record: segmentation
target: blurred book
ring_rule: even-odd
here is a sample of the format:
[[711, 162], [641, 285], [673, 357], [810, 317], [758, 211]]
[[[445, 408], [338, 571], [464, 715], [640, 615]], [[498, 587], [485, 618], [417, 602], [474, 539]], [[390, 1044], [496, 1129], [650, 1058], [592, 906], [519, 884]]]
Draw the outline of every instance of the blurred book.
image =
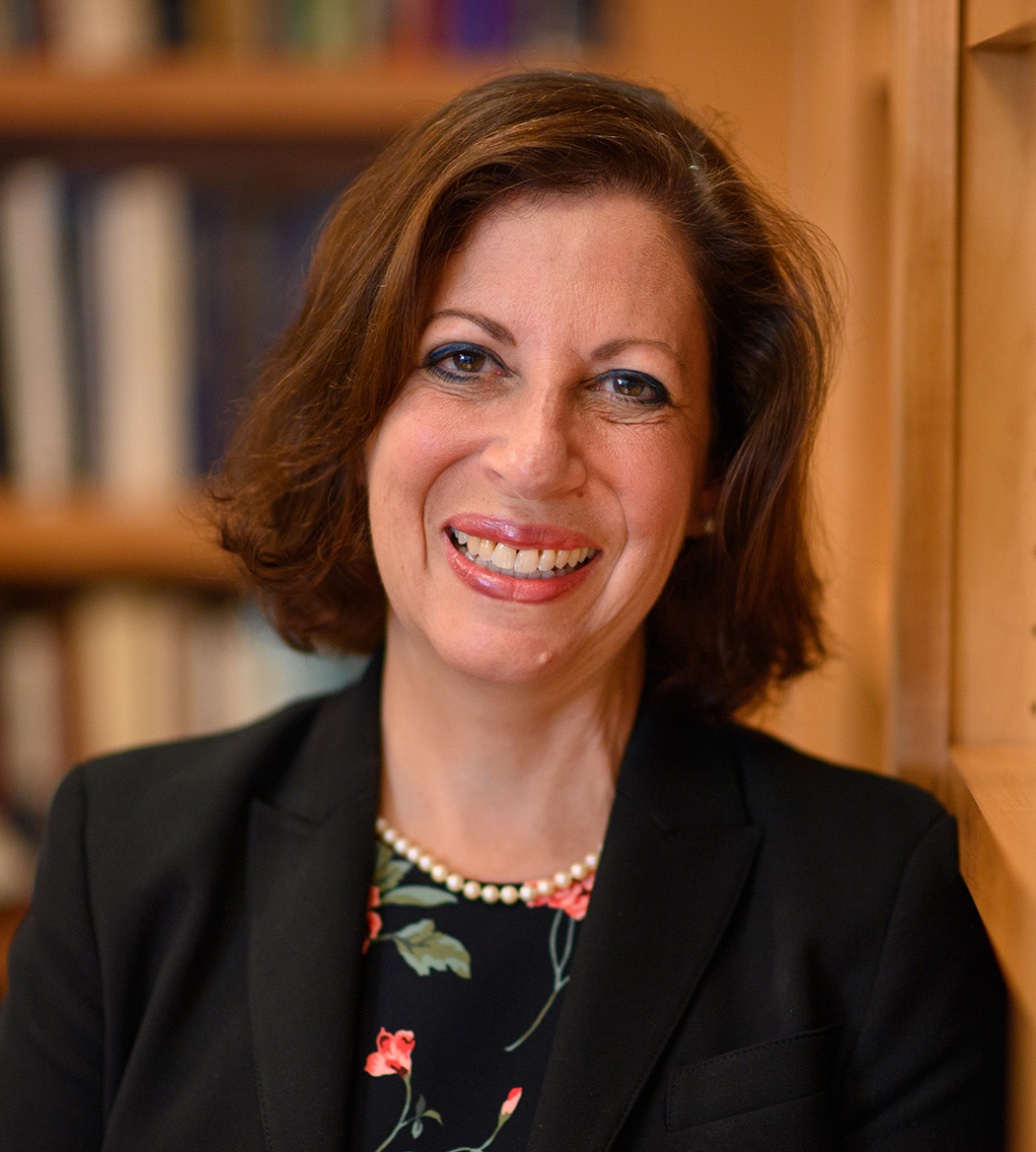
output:
[[160, 17], [158, 5], [154, 0], [51, 0], [48, 4], [50, 49], [64, 64], [95, 68], [106, 68], [146, 56], [156, 48], [160, 41]]
[[97, 355], [99, 372], [97, 478], [102, 490], [116, 499], [158, 503], [176, 498], [185, 490], [193, 458], [190, 388], [192, 329], [189, 292], [190, 241], [187, 188], [180, 178], [169, 170], [155, 168], [127, 169], [106, 179], [98, 190], [94, 207], [94, 287], [97, 315]]
[[275, 45], [278, 20], [277, 0], [186, 0], [185, 16], [189, 39], [193, 46], [207, 49], [232, 58], [246, 58], [272, 51]]
[[511, 43], [512, 0], [447, 0], [445, 11], [445, 44], [451, 50], [462, 54], [504, 52]]
[[0, 759], [4, 806], [9, 817], [24, 832], [38, 834], [42, 829], [54, 790], [68, 766], [69, 757], [66, 664], [63, 630], [57, 613], [40, 609], [13, 610], [0, 625]]
[[46, 160], [29, 160], [10, 167], [0, 180], [0, 319], [2, 334], [5, 427], [8, 438], [6, 457], [12, 484], [24, 495], [49, 496], [69, 490], [73, 476], [74, 438], [73, 386], [71, 371], [71, 289], [65, 242], [64, 180], [60, 171]]
[[185, 620], [190, 601], [183, 595], [127, 585], [98, 585], [77, 595], [69, 608], [71, 675], [77, 756], [88, 757], [136, 745], [175, 738], [185, 730], [185, 707], [181, 668]]

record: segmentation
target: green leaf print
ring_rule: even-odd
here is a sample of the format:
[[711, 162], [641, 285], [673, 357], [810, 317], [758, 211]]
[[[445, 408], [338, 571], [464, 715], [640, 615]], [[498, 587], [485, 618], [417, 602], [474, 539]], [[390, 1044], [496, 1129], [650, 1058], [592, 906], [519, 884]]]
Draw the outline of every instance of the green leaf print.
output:
[[408, 885], [395, 888], [383, 894], [381, 898], [381, 904], [386, 905], [413, 906], [431, 907], [441, 905], [458, 903], [457, 896], [443, 889], [425, 885]]
[[382, 895], [383, 900], [386, 892], [397, 887], [413, 866], [407, 861], [402, 859], [393, 858], [392, 850], [385, 845], [379, 842], [377, 848], [375, 871], [373, 879], [373, 884]]
[[392, 940], [401, 956], [410, 967], [420, 975], [428, 975], [433, 971], [451, 971], [464, 978], [470, 978], [470, 954], [458, 940], [437, 930], [432, 919], [424, 919], [415, 922], [383, 938]]

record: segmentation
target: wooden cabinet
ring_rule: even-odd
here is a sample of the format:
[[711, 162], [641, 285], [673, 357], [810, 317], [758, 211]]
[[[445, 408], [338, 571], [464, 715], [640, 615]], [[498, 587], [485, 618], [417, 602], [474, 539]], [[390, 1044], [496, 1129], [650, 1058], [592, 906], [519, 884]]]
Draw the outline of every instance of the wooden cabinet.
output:
[[1014, 1152], [1036, 1150], [1036, 350], [1033, 306], [1036, 284], [1036, 5], [1030, 0], [971, 0], [965, 9], [955, 0], [901, 0], [896, 4], [899, 63], [893, 82], [895, 140], [894, 365], [900, 402], [902, 482], [898, 535], [895, 754], [897, 768], [943, 794], [961, 819], [963, 869], [1004, 966], [1014, 1005]]

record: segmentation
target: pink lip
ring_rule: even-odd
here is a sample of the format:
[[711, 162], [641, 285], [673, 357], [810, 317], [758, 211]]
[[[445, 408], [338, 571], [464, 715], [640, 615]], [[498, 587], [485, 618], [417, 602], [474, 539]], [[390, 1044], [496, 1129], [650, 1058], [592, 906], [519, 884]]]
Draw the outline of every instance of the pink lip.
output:
[[583, 534], [554, 525], [527, 523], [519, 524], [499, 519], [474, 515], [463, 514], [451, 519], [444, 527], [444, 532], [450, 528], [471, 535], [506, 543], [512, 547], [563, 550], [585, 547], [597, 548], [595, 541]]
[[[573, 592], [584, 582], [594, 565], [593, 560], [578, 569], [568, 571], [548, 579], [524, 579], [489, 570], [473, 562], [456, 547], [448, 531], [444, 531], [442, 536], [447, 562], [451, 569], [467, 587], [490, 598], [526, 604], [543, 604], [563, 597]], [[494, 536], [486, 529], [485, 537], [501, 541], [501, 536]], [[471, 529], [470, 534], [479, 535], [478, 529]], [[461, 527], [459, 531], [470, 531]]]

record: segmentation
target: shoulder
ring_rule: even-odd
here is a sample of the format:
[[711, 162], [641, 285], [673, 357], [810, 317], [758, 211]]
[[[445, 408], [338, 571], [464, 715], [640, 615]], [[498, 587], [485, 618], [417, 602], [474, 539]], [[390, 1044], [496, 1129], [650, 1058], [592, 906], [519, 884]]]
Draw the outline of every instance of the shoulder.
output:
[[60, 837], [82, 843], [88, 858], [120, 867], [133, 860], [145, 861], [149, 870], [167, 856], [185, 862], [217, 855], [230, 838], [244, 836], [250, 810], [256, 801], [317, 817], [359, 789], [371, 787], [371, 750], [378, 740], [377, 684], [365, 680], [334, 694], [302, 700], [249, 725], [201, 737], [146, 746], [94, 759], [74, 768], [59, 789], [51, 811], [49, 843]]
[[770, 824], [791, 821], [797, 824], [865, 824], [869, 833], [881, 828], [886, 835], [922, 831], [946, 816], [944, 808], [931, 794], [906, 781], [862, 769], [829, 762], [795, 748], [759, 730], [731, 724], [725, 730], [737, 764], [748, 812]]
[[791, 919], [819, 932], [825, 924], [868, 925], [867, 935], [880, 940], [896, 910], [908, 909], [931, 923], [939, 907], [946, 906], [948, 918], [958, 922], [958, 909], [970, 904], [959, 873], [956, 822], [932, 795], [904, 781], [832, 763], [810, 756], [758, 731], [731, 726], [728, 737], [737, 763], [748, 821], [762, 831], [756, 883], [766, 898], [784, 907]]
[[330, 696], [299, 701], [246, 726], [198, 737], [143, 746], [98, 757], [75, 767], [61, 787], [60, 792], [78, 788], [87, 796], [91, 809], [110, 808], [113, 812], [132, 810], [134, 820], [145, 818], [149, 809], [158, 814], [171, 812], [187, 802], [196, 815], [223, 802], [263, 792], [287, 769]]

